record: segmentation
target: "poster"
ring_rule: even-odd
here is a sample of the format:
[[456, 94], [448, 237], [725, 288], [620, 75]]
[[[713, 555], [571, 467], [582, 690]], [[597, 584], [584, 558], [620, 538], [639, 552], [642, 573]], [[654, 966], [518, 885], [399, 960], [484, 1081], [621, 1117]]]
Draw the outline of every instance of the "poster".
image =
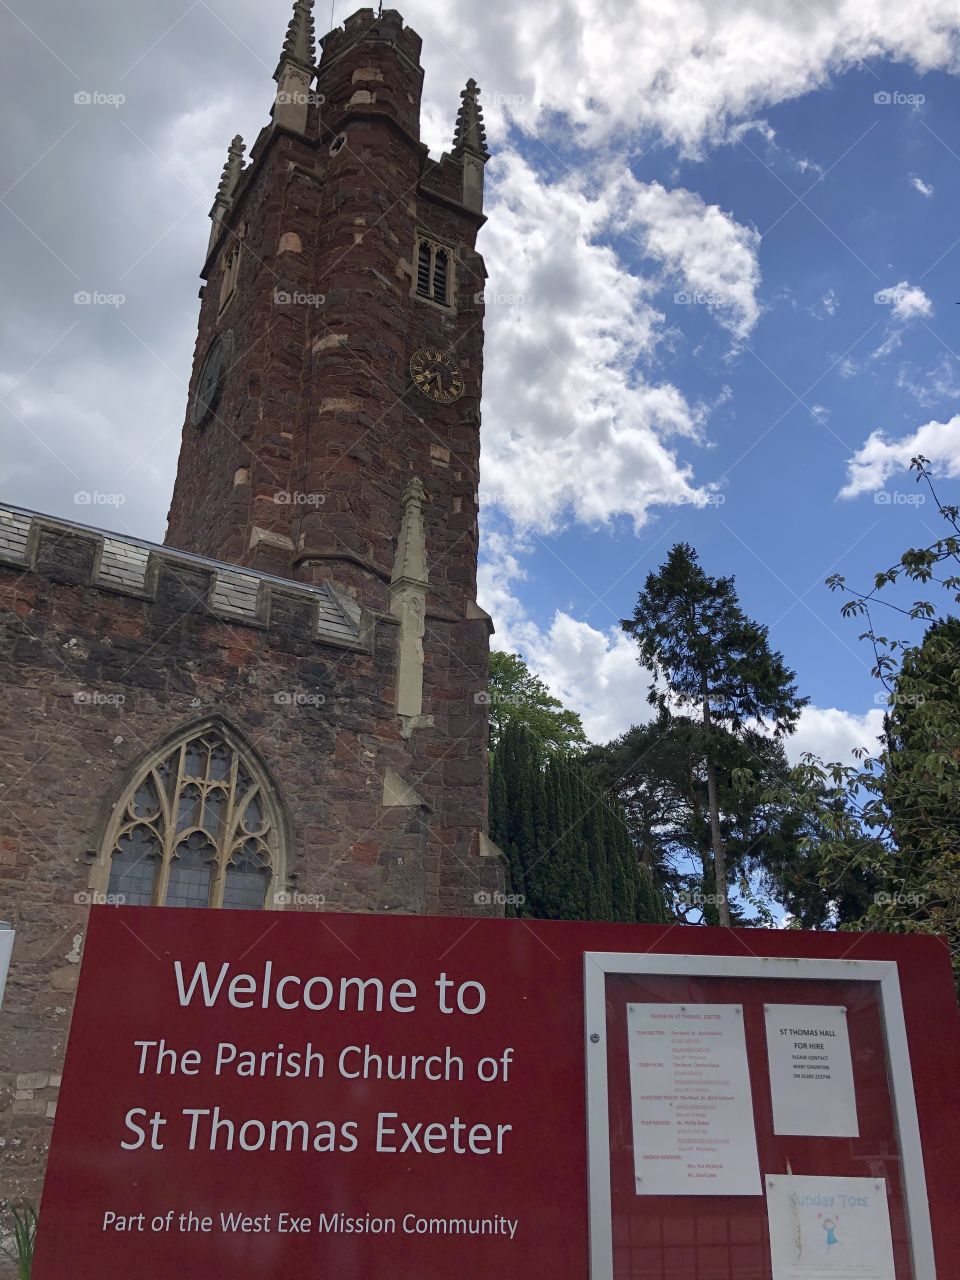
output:
[[845, 1007], [841, 1005], [807, 1005], [765, 1004], [766, 1035], [772, 1099], [774, 1134], [783, 1135], [858, 1137], [859, 1133], [849, 1034]]
[[742, 1010], [742, 1005], [627, 1004], [636, 1194], [641, 1195], [762, 1195]]
[[780, 1175], [767, 1175], [766, 1183], [773, 1280], [896, 1280], [886, 1187], [883, 1179]]

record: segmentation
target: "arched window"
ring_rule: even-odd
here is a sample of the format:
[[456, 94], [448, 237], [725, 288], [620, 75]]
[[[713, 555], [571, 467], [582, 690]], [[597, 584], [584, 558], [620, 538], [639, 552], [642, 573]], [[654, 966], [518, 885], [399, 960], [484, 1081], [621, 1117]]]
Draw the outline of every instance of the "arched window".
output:
[[417, 242], [415, 258], [416, 264], [416, 273], [414, 289], [416, 296], [446, 307], [451, 306], [451, 275], [450, 266], [452, 255], [449, 249], [426, 238], [420, 237]]
[[233, 240], [224, 257], [218, 306], [218, 315], [222, 314], [235, 294], [240, 265], [242, 240], [238, 235]]
[[227, 726], [212, 722], [193, 727], [141, 766], [116, 805], [104, 835], [103, 860], [109, 869], [106, 890], [131, 905], [203, 906], [258, 909], [274, 904], [274, 896], [282, 886], [283, 824], [279, 803], [266, 776], [241, 741]]

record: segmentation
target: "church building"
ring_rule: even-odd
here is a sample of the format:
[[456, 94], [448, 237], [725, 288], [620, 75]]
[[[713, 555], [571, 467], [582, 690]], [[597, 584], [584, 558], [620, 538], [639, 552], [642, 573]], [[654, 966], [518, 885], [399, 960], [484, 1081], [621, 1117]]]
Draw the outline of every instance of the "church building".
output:
[[451, 150], [435, 161], [420, 139], [421, 40], [396, 11], [359, 10], [316, 45], [311, 0], [297, 0], [278, 63], [272, 116], [249, 150], [234, 137], [211, 211], [196, 347], [166, 541], [163, 546], [11, 506], [0, 506], [0, 693], [4, 730], [0, 744], [0, 914], [18, 933], [0, 1024], [0, 1200], [37, 1202], [91, 902], [276, 911], [337, 912], [490, 914], [503, 886], [502, 857], [486, 836], [487, 669], [491, 621], [476, 601], [484, 266], [476, 247], [488, 153], [475, 82], [462, 91]]

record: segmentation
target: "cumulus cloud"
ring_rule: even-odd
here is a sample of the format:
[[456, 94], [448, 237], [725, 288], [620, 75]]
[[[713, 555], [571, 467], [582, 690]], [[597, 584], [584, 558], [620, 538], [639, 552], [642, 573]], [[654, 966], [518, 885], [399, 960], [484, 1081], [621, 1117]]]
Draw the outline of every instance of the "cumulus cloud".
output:
[[960, 413], [945, 422], [931, 421], [919, 427], [913, 434], [889, 441], [881, 430], [875, 430], [849, 461], [847, 482], [840, 491], [840, 498], [853, 498], [862, 493], [880, 489], [893, 474], [907, 469], [913, 457], [921, 455], [929, 459], [936, 470], [951, 478], [960, 475]]
[[926, 198], [931, 198], [934, 194], [934, 187], [915, 175], [910, 176], [910, 183], [920, 194]]
[[[601, 6], [594, 0], [559, 0], [551, 5], [501, 5], [494, 21], [471, 21], [481, 10], [472, 0], [437, 3], [405, 4], [405, 13], [423, 35], [431, 55], [457, 50], [463, 62], [469, 62], [494, 103], [490, 118], [498, 136], [511, 118], [528, 132], [554, 131], [554, 137], [574, 137], [588, 146], [606, 145], [633, 131], [657, 134], [691, 154], [730, 137], [731, 125], [751, 118], [768, 106], [806, 94], [846, 68], [885, 56], [913, 64], [919, 73], [935, 68], [958, 69], [957, 16], [954, 0], [918, 0], [908, 8], [895, 0], [826, 0], [816, 5], [797, 5], [784, 0], [639, 0], [617, 7]], [[459, 67], [452, 69], [448, 93], [453, 90]]]
[[784, 744], [788, 759], [793, 763], [798, 763], [804, 753], [811, 752], [827, 762], [838, 761], [845, 764], [855, 764], [854, 749], [862, 748], [873, 754], [877, 751], [884, 713], [882, 709], [871, 709], [861, 715], [833, 708], [807, 706], [801, 713], [796, 732]]
[[691, 192], [638, 183], [627, 171], [607, 172], [605, 184], [588, 186], [584, 177], [548, 183], [522, 158], [508, 152], [491, 165], [491, 215], [482, 244], [488, 263], [487, 305], [486, 418], [483, 494], [504, 507], [520, 528], [554, 529], [566, 511], [589, 524], [623, 512], [642, 525], [652, 504], [705, 503], [709, 495], [694, 483], [691, 467], [677, 455], [677, 441], [700, 439], [706, 406], [689, 402], [675, 385], [645, 378], [638, 364], [653, 354], [666, 329], [666, 317], [652, 299], [664, 280], [635, 272], [610, 244], [610, 239], [631, 230], [647, 256], [662, 266], [664, 278], [713, 306], [721, 324], [740, 337], [751, 329], [758, 313], [757, 235]]
[[931, 316], [933, 311], [932, 302], [920, 286], [910, 284], [906, 281], [902, 281], [877, 293], [877, 300], [883, 304], [891, 306], [893, 319], [904, 323], [915, 318], [925, 318]]

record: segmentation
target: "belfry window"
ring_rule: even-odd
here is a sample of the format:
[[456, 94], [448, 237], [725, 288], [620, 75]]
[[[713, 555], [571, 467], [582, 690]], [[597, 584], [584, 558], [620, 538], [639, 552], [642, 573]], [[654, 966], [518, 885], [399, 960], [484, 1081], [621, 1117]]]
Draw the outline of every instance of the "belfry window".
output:
[[122, 795], [107, 830], [103, 853], [110, 866], [107, 891], [131, 905], [201, 906], [262, 909], [279, 886], [282, 855], [280, 810], [269, 783], [248, 753], [227, 729], [212, 724], [193, 730], [144, 765]]
[[451, 292], [452, 274], [450, 267], [452, 256], [450, 249], [431, 240], [422, 237], [418, 239], [415, 257], [416, 265], [415, 294], [419, 297], [446, 307], [451, 305]]

